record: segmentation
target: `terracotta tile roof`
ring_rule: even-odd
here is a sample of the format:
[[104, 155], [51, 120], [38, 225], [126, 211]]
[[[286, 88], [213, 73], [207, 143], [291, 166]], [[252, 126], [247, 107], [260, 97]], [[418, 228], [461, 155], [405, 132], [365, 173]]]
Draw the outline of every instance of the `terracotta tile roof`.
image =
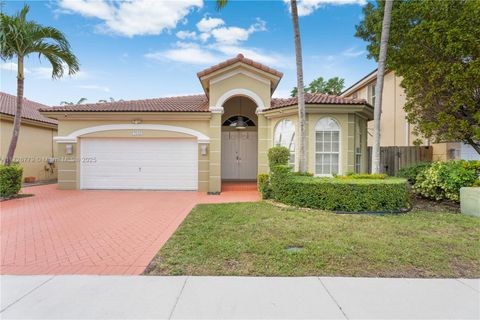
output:
[[73, 105], [57, 106], [49, 108], [44, 108], [40, 111], [47, 112], [114, 112], [208, 112], [208, 99], [205, 95], [201, 94], [199, 95], [195, 95], [172, 97], [149, 99], [141, 100], [121, 101], [101, 103], [89, 104]]
[[[355, 105], [368, 105], [365, 99], [356, 99], [348, 98], [332, 95], [323, 94], [317, 93], [311, 94], [306, 92], [305, 97], [305, 104], [332, 104]], [[275, 109], [290, 106], [297, 105], [297, 97], [292, 97], [290, 98], [273, 98], [271, 101], [271, 105], [269, 109]]]
[[[39, 109], [45, 108], [48, 109], [48, 106], [24, 98], [22, 109], [22, 118], [39, 122], [51, 124], [59, 124], [56, 120], [48, 118], [39, 113]], [[2, 92], [0, 92], [0, 113], [6, 115], [15, 116], [16, 112], [16, 96]]]
[[245, 58], [243, 54], [239, 54], [234, 58], [230, 59], [199, 72], [196, 74], [199, 78], [209, 74], [223, 68], [235, 64], [233, 63], [241, 62], [266, 72], [272, 74], [281, 78], [283, 75], [283, 73], [264, 65], [247, 58]]

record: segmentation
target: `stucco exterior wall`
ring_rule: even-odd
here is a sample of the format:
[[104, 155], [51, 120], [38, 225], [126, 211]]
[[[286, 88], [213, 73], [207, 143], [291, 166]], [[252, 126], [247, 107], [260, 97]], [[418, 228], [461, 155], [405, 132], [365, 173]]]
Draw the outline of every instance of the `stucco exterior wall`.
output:
[[[23, 173], [23, 177], [33, 176], [39, 181], [57, 179], [57, 170], [56, 165], [50, 166], [47, 162], [47, 158], [54, 158], [56, 155], [56, 146], [53, 141], [53, 137], [57, 135], [57, 130], [49, 127], [39, 126], [32, 124], [22, 123], [18, 142], [14, 157], [21, 165], [24, 169]], [[10, 142], [13, 129], [13, 122], [6, 119], [1, 119], [0, 123], [1, 141], [0, 158], [4, 159], [7, 153]]]
[[457, 142], [446, 142], [448, 143], [444, 143], [432, 144], [433, 149], [432, 152], [432, 161], [441, 161], [456, 160], [460, 159], [460, 155], [461, 143]]
[[[59, 189], [76, 189], [80, 188], [80, 168], [81, 154], [80, 143], [81, 139], [96, 137], [97, 138], [129, 138], [133, 139], [146, 138], [189, 138], [196, 139], [192, 135], [176, 132], [152, 130], [143, 130], [142, 136], [132, 136], [132, 130], [111, 130], [85, 134], [79, 137], [77, 143], [62, 143], [58, 143], [58, 185]], [[156, 124], [173, 126], [191, 129], [198, 131], [208, 136], [214, 134], [211, 130], [208, 119], [191, 120], [195, 118], [191, 115], [186, 115], [190, 120], [142, 120], [142, 113], [132, 117], [143, 124]], [[101, 120], [78, 119], [74, 120], [59, 121], [59, 136], [67, 136], [77, 130], [92, 127], [110, 124], [129, 124], [133, 121], [119, 120]], [[206, 155], [202, 155], [200, 143], [198, 149], [198, 183], [199, 191], [208, 191], [210, 179], [210, 151]], [[73, 154], [69, 155], [66, 154], [66, 144], [71, 144], [73, 147]]]
[[[221, 125], [225, 119], [232, 115], [239, 114], [240, 110], [238, 103], [238, 99], [242, 99], [242, 112], [256, 123], [257, 127], [258, 143], [258, 173], [264, 173], [268, 172], [268, 165], [267, 152], [269, 144], [268, 132], [269, 128], [269, 124], [261, 113], [257, 114], [258, 109], [267, 108], [270, 106], [271, 92], [270, 82], [266, 80], [262, 80], [239, 73], [217, 82], [214, 81], [210, 83], [209, 92], [209, 105], [213, 108], [224, 108], [216, 113], [212, 113], [212, 117], [210, 121], [210, 132], [211, 136], [210, 151], [210, 181], [209, 192], [221, 192]], [[260, 103], [253, 102], [258, 97]], [[242, 94], [239, 90], [247, 92], [247, 94]], [[218, 76], [223, 75], [219, 71]], [[228, 96], [228, 100], [222, 100]]]
[[[339, 174], [344, 174], [355, 171], [355, 139], [355, 135], [361, 133], [364, 138], [367, 134], [365, 118], [357, 116], [353, 113], [345, 113], [341, 114], [333, 113], [306, 113], [307, 120], [306, 124], [307, 140], [306, 144], [307, 164], [308, 172], [316, 174], [315, 161], [315, 126], [319, 120], [326, 117], [330, 117], [336, 120], [341, 128], [340, 135], [340, 161]], [[295, 170], [298, 170], [299, 162], [299, 155], [298, 150], [300, 142], [298, 116], [295, 109], [289, 112], [279, 112], [275, 115], [269, 114], [268, 125], [268, 141], [266, 144], [266, 152], [274, 143], [274, 134], [277, 124], [281, 121], [286, 119], [292, 121], [295, 126], [295, 141], [296, 145], [295, 160]], [[368, 168], [367, 165], [367, 143], [365, 138], [360, 146], [362, 149], [362, 159], [361, 172], [366, 173]], [[358, 127], [361, 132], [356, 131], [356, 125], [358, 121]]]
[[[400, 86], [401, 78], [396, 76], [394, 72], [388, 72], [385, 76], [384, 81], [381, 123], [381, 146], [413, 146], [415, 140], [420, 138], [412, 133], [412, 129], [406, 118], [406, 114], [403, 108], [406, 102], [406, 96], [402, 87]], [[376, 77], [361, 86], [356, 90], [351, 92], [346, 96], [351, 98], [355, 96], [360, 99], [364, 99], [372, 104], [373, 102], [368, 92], [368, 87], [376, 83]], [[373, 143], [373, 121], [368, 122], [368, 144], [370, 147]], [[427, 140], [423, 142], [427, 145]]]
[[[406, 95], [404, 90], [400, 85], [401, 81], [401, 77], [396, 76], [394, 72], [388, 72], [385, 76], [383, 94], [381, 125], [381, 146], [414, 146], [415, 140], [420, 140], [422, 145], [431, 145], [433, 150], [433, 161], [444, 161], [453, 159], [451, 149], [455, 149], [459, 151], [459, 143], [440, 143], [430, 144], [429, 141], [413, 134], [413, 129], [406, 119], [406, 113], [404, 108], [406, 101]], [[373, 77], [368, 81], [366, 81], [350, 92], [345, 96], [351, 98], [355, 96], [360, 99], [365, 99], [372, 104], [368, 92], [368, 86], [375, 83], [377, 78]], [[373, 145], [373, 121], [368, 121], [368, 146]]]
[[210, 102], [210, 106], [215, 106], [219, 103], [219, 99], [226, 93], [232, 90], [238, 89], [242, 89], [250, 91], [258, 95], [263, 103], [264, 107], [270, 107], [270, 85], [264, 82], [254, 79], [243, 74], [237, 74], [220, 82], [216, 82], [210, 86], [210, 94], [209, 98]]

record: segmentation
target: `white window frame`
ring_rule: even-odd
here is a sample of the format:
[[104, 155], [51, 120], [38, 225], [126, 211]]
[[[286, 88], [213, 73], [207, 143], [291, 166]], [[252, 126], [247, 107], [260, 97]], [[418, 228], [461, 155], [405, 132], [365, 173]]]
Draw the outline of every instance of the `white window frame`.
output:
[[295, 168], [296, 160], [296, 128], [295, 123], [291, 120], [287, 119], [283, 119], [276, 123], [273, 134], [273, 145], [276, 146], [284, 146], [282, 145], [277, 143], [276, 139], [277, 135], [277, 131], [282, 123], [290, 122], [292, 125], [294, 130], [293, 133], [293, 137], [290, 143], [294, 142], [293, 143], [294, 148], [293, 153], [290, 147], [286, 147], [290, 150], [291, 159], [293, 155], [293, 164], [289, 159], [289, 165]]
[[[363, 136], [362, 134], [361, 127], [357, 119], [356, 128], [356, 134], [358, 137], [358, 141], [359, 145], [355, 147], [355, 152], [354, 169], [355, 173], [361, 173], [362, 168], [363, 154], [362, 150], [363, 148]], [[355, 136], [355, 145], [357, 141]]]
[[[338, 170], [337, 174], [339, 175], [343, 174], [342, 168], [341, 163], [342, 165], [342, 129], [339, 123], [335, 118], [331, 117], [321, 117], [317, 122], [314, 129], [314, 166], [315, 176], [324, 177], [333, 177], [333, 174], [317, 173], [317, 154], [333, 154], [336, 152], [321, 152], [317, 151], [317, 132], [324, 132], [327, 130], [318, 130], [318, 126], [321, 121], [325, 119], [329, 119], [335, 122], [338, 128], [338, 134], [339, 139], [338, 143], [339, 147], [337, 154], [338, 154]], [[334, 131], [328, 131], [331, 132], [336, 132]]]
[[376, 88], [376, 82], [369, 84], [367, 88], [368, 94], [368, 102], [373, 106], [375, 104], [376, 94], [375, 90]]

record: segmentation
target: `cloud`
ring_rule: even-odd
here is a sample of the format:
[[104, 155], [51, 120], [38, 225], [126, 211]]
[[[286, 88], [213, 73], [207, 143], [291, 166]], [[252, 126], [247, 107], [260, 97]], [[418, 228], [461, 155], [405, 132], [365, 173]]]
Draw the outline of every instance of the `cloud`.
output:
[[175, 48], [163, 51], [155, 52], [146, 54], [145, 57], [151, 59], [163, 61], [166, 60], [185, 63], [200, 65], [205, 65], [217, 63], [219, 60], [217, 56], [213, 53], [200, 47], [198, 44], [192, 43], [177, 42]]
[[364, 50], [356, 50], [356, 48], [354, 47], [346, 49], [342, 53], [342, 55], [346, 57], [350, 57], [352, 58], [360, 56], [365, 54], [367, 52]]
[[166, 1], [150, 0], [122, 1], [95, 0], [59, 0], [58, 4], [61, 13], [76, 13], [87, 17], [100, 19], [104, 22], [96, 26], [101, 32], [118, 34], [124, 36], [131, 37], [137, 35], [157, 35], [166, 30], [175, 28], [179, 22], [183, 21], [190, 12], [203, 6], [203, 0], [197, 0]]
[[187, 43], [183, 42], [177, 42], [173, 48], [168, 50], [153, 52], [145, 55], [146, 58], [161, 61], [171, 61], [196, 65], [206, 66], [215, 64], [219, 62], [233, 57], [240, 53], [244, 54], [246, 57], [261, 63], [274, 67], [280, 67], [287, 68], [292, 65], [291, 59], [277, 54], [265, 53], [259, 49], [239, 46], [225, 45], [220, 45], [214, 44], [206, 46], [191, 42]]
[[[11, 62], [4, 62], [0, 63], [0, 69], [16, 73], [18, 69], [18, 67], [17, 63]], [[24, 67], [24, 73], [29, 75], [30, 71], [28, 68]]]
[[196, 39], [197, 37], [196, 32], [192, 31], [193, 32], [184, 31], [180, 31], [176, 33], [176, 35], [178, 38], [183, 40], [188, 39]]
[[[52, 79], [52, 68], [53, 67], [50, 66], [46, 67], [36, 67], [31, 69], [31, 72], [32, 76], [38, 79]], [[58, 80], [66, 80], [71, 79], [80, 80], [87, 79], [89, 76], [88, 72], [84, 71], [81, 70], [76, 73], [73, 75], [68, 75], [68, 67], [64, 62], [63, 66], [64, 70], [64, 76]]]
[[213, 29], [225, 24], [224, 20], [223, 20], [219, 18], [215, 18], [203, 17], [196, 25], [198, 30], [203, 33], [211, 31]]
[[211, 34], [209, 33], [201, 33], [199, 37], [202, 42], [204, 42], [208, 41], [208, 40], [211, 36]]
[[230, 58], [237, 55], [237, 54], [242, 53], [246, 57], [255, 61], [269, 66], [282, 67], [288, 67], [291, 61], [287, 58], [281, 55], [276, 54], [272, 53], [265, 53], [261, 50], [257, 48], [251, 48], [238, 46], [224, 45], [219, 45], [214, 48], [222, 53], [227, 57]]
[[[47, 67], [41, 66], [39, 67], [34, 67], [30, 68], [24, 67], [24, 74], [28, 74], [37, 79], [52, 79], [52, 67], [50, 66]], [[63, 79], [86, 79], [90, 75], [85, 71], [79, 71], [75, 74], [71, 76], [68, 75], [68, 68], [66, 64], [63, 65], [65, 71]], [[0, 64], [0, 69], [12, 72], [17, 72], [17, 63], [11, 62], [5, 62]]]
[[289, 59], [277, 54], [265, 53], [261, 49], [242, 46], [240, 43], [248, 40], [251, 34], [258, 32], [267, 30], [265, 21], [259, 19], [247, 28], [243, 28], [235, 26], [226, 26], [224, 21], [220, 19], [211, 18], [205, 17], [197, 25], [199, 35], [194, 31], [183, 31], [177, 32], [176, 36], [181, 39], [190, 41], [178, 41], [171, 49], [153, 52], [146, 54], [145, 58], [162, 61], [171, 61], [205, 66], [214, 64], [242, 53], [249, 58], [259, 62], [272, 66], [279, 66], [284, 67], [289, 64]]
[[110, 93], [110, 88], [105, 86], [89, 85], [79, 85], [75, 87], [77, 88], [91, 90], [99, 91], [108, 93], [109, 91]]
[[[309, 15], [319, 8], [323, 6], [330, 5], [365, 5], [367, 2], [367, 0], [300, 0], [297, 5], [298, 11], [299, 16], [305, 16]], [[290, 10], [290, 0], [283, 0], [288, 6]]]
[[266, 31], [266, 24], [263, 20], [257, 19], [257, 23], [253, 24], [247, 29], [242, 28], [238, 27], [224, 27], [213, 29], [211, 32], [212, 35], [218, 43], [223, 44], [236, 44], [242, 41], [246, 41], [252, 33], [260, 31]]

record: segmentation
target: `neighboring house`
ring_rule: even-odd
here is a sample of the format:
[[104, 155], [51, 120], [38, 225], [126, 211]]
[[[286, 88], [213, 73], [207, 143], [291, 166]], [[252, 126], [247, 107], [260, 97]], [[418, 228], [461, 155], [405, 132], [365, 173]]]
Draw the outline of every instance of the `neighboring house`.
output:
[[[387, 71], [385, 75], [383, 94], [381, 124], [381, 146], [413, 146], [416, 140], [422, 141], [421, 145], [432, 146], [433, 156], [433, 160], [440, 160], [444, 161], [453, 159], [480, 160], [478, 153], [469, 145], [458, 142], [451, 142], [432, 144], [427, 140], [414, 135], [412, 126], [407, 122], [404, 107], [406, 100], [404, 89], [400, 86], [401, 78], [395, 75], [394, 71]], [[374, 105], [376, 96], [375, 90], [377, 70], [375, 70], [364, 77], [343, 92], [340, 96], [358, 99], [363, 99], [367, 100], [369, 104]], [[373, 121], [368, 122], [368, 144], [370, 147], [373, 143]]]
[[[53, 141], [53, 137], [57, 135], [57, 121], [43, 116], [38, 110], [41, 108], [47, 108], [48, 106], [26, 99], [24, 99], [23, 103], [21, 127], [18, 141], [14, 156], [14, 161], [20, 163], [24, 170], [23, 177], [34, 177], [38, 180], [52, 180], [57, 178], [57, 172], [55, 166], [52, 162], [55, 156], [56, 145]], [[1, 141], [0, 156], [2, 163], [7, 154], [13, 130], [13, 122], [16, 111], [16, 96], [0, 92], [0, 123]]]
[[[298, 111], [296, 98], [273, 99], [272, 94], [284, 74], [239, 55], [234, 58], [197, 73], [205, 94], [188, 96], [55, 107], [42, 109], [43, 115], [59, 120], [59, 136], [55, 137], [60, 157], [64, 161], [59, 161], [59, 189], [145, 189], [168, 190], [196, 190], [214, 193], [221, 191], [222, 180], [256, 180], [257, 174], [268, 172], [267, 152], [271, 146], [280, 145], [288, 147], [292, 152], [291, 165], [298, 167], [298, 154], [295, 149], [298, 144]], [[367, 172], [366, 154], [367, 121], [373, 118], [373, 108], [363, 100], [359, 100], [319, 94], [306, 94], [308, 171], [320, 175], [344, 174], [351, 171]]]

